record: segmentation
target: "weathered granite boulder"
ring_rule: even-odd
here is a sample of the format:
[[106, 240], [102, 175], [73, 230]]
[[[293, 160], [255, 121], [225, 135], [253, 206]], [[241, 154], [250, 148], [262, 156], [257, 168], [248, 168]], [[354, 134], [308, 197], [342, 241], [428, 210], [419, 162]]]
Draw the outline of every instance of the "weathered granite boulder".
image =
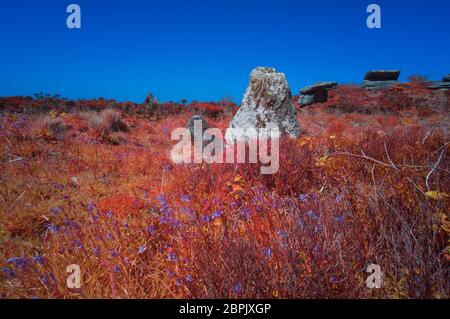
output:
[[336, 82], [318, 82], [318, 83], [308, 86], [302, 89], [301, 89], [300, 93], [304, 95], [313, 95], [318, 92], [326, 90], [331, 89], [337, 86], [339, 84]]
[[450, 82], [450, 74], [447, 74], [447, 75], [443, 77], [443, 82]]
[[400, 75], [400, 70], [373, 70], [366, 73], [362, 87], [366, 89], [375, 89], [373, 90], [389, 88], [396, 84], [399, 84], [398, 79]]
[[299, 99], [299, 104], [303, 106], [305, 105], [317, 103], [325, 103], [328, 99], [328, 91], [333, 88], [339, 84], [336, 82], [320, 82], [313, 85], [308, 86], [300, 90], [301, 98], [301, 102]]
[[312, 95], [300, 95], [298, 100], [298, 104], [301, 106], [307, 106], [313, 104], [314, 104], [314, 96]]
[[367, 72], [364, 79], [366, 81], [398, 81], [400, 75], [400, 71], [398, 70], [373, 70]]
[[[258, 67], [251, 72], [248, 87], [246, 91], [240, 108], [233, 119], [230, 124], [230, 129], [239, 128], [244, 130], [251, 129], [264, 129], [277, 128], [282, 134], [284, 133], [292, 137], [298, 137], [300, 134], [300, 126], [297, 120], [296, 113], [291, 100], [291, 92], [285, 74], [276, 72], [275, 68], [262, 67]], [[227, 130], [226, 140], [233, 140], [244, 139], [248, 140], [250, 136], [235, 135], [232, 130]]]
[[431, 82], [428, 88], [432, 90], [449, 90], [450, 88], [450, 82], [444, 81], [439, 81], [435, 82]]
[[364, 81], [362, 87], [366, 89], [383, 89], [392, 87], [392, 86], [401, 83], [397, 81]]

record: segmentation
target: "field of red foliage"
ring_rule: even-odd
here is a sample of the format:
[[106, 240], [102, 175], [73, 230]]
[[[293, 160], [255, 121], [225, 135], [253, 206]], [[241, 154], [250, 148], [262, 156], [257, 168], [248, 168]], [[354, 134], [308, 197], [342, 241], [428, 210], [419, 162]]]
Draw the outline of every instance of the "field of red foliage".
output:
[[[156, 105], [151, 103], [140, 105], [102, 100], [75, 102], [52, 97], [0, 99], [0, 298], [449, 298], [450, 227], [449, 204], [449, 92], [427, 90], [417, 82], [373, 93], [351, 86], [341, 86], [332, 92], [328, 102], [297, 110], [303, 133], [300, 138], [283, 140], [280, 146], [280, 171], [273, 175], [260, 175], [259, 166], [252, 164], [172, 164], [169, 153], [175, 143], [169, 138], [173, 129], [184, 126], [193, 113], [205, 114], [210, 127], [226, 128], [236, 109], [230, 102]], [[66, 267], [72, 264], [81, 265], [82, 283], [81, 289], [68, 289]], [[380, 265], [383, 275], [382, 288], [367, 289], [368, 264]]]

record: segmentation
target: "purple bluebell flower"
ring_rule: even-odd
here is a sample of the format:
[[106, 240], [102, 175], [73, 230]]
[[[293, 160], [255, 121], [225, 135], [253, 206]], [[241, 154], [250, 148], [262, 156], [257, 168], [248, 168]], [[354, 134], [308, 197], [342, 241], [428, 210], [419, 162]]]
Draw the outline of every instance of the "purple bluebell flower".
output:
[[205, 222], [205, 223], [210, 221], [210, 216], [204, 215], [205, 216], [201, 216], [200, 220], [203, 222]]
[[318, 256], [316, 255], [320, 254], [321, 250], [321, 247], [319, 245], [315, 245], [313, 249], [313, 255]]
[[244, 218], [249, 218], [251, 213], [251, 210], [248, 208], [244, 208], [244, 209], [241, 214]]
[[59, 190], [60, 190], [64, 189], [64, 185], [57, 183], [56, 182], [53, 186], [54, 189]]
[[336, 220], [337, 222], [342, 224], [343, 222], [344, 224], [345, 218], [343, 215], [340, 215], [336, 217]]
[[177, 260], [177, 256], [176, 253], [172, 253], [168, 254], [168, 260], [171, 261], [175, 261]]
[[183, 285], [182, 284], [182, 281], [179, 277], [176, 281], [176, 285], [179, 286]]
[[51, 273], [48, 273], [48, 275], [53, 283], [56, 284], [56, 278], [53, 272], [49, 272]]
[[263, 255], [270, 258], [272, 255], [272, 249], [269, 247], [265, 247], [267, 248], [263, 248]]
[[138, 251], [139, 254], [143, 254], [147, 249], [147, 247], [148, 246], [144, 245], [140, 247]]
[[50, 224], [47, 226], [47, 230], [51, 232], [58, 232], [60, 231], [60, 227], [53, 224]]
[[75, 247], [79, 249], [83, 248], [83, 245], [81, 241], [79, 240], [74, 240], [73, 243]]
[[66, 217], [64, 220], [64, 224], [67, 226], [71, 226], [73, 228], [77, 228], [79, 227], [78, 223], [75, 222], [75, 221], [67, 219]]
[[100, 253], [100, 250], [98, 246], [94, 248], [93, 251], [94, 255], [98, 257]]
[[112, 218], [113, 216], [113, 212], [111, 209], [107, 214], [108, 219], [109, 218]]
[[118, 265], [115, 265], [113, 269], [113, 270], [115, 273], [119, 273], [120, 271], [120, 269]]
[[130, 258], [126, 257], [124, 259], [125, 264], [128, 265], [129, 263], [129, 259]]
[[286, 231], [282, 230], [281, 229], [278, 233], [281, 238], [284, 239], [288, 237], [288, 233]]
[[306, 202], [308, 197], [306, 194], [302, 194], [300, 195], [299, 196], [299, 200], [303, 202]]
[[155, 227], [150, 225], [151, 226], [147, 226], [146, 231], [153, 235], [156, 233]]
[[191, 275], [187, 275], [186, 277], [186, 281], [188, 282], [192, 282], [193, 280], [193, 279]]
[[117, 251], [115, 250], [114, 249], [111, 253], [111, 256], [114, 257], [118, 257], [119, 255]]
[[45, 286], [46, 288], [50, 288], [50, 286], [48, 282], [48, 279], [46, 275], [41, 276], [39, 277], [41, 281]]
[[63, 208], [60, 206], [58, 206], [53, 208], [49, 211], [54, 215], [58, 215], [63, 212]]
[[16, 277], [16, 273], [11, 269], [7, 267], [1, 267], [0, 269], [4, 274], [10, 278], [12, 278]]
[[222, 216], [222, 211], [218, 210], [214, 212], [213, 212], [211, 216], [212, 221], [213, 220]]
[[110, 232], [107, 232], [106, 235], [106, 240], [109, 240], [107, 241], [111, 240], [112, 236]]
[[191, 198], [190, 195], [184, 195], [181, 197], [181, 201], [184, 202], [190, 202]]
[[44, 258], [41, 256], [36, 256], [32, 257], [32, 259], [34, 262], [43, 266], [44, 264]]
[[170, 207], [166, 204], [162, 205], [161, 204], [160, 211], [160, 212], [164, 214], [169, 214], [173, 212], [171, 211]]
[[7, 263], [11, 264], [15, 264], [21, 270], [26, 266], [27, 262], [28, 261], [24, 258], [18, 257], [12, 257], [7, 260]]
[[313, 219], [317, 219], [318, 217], [314, 211], [312, 210], [310, 210], [306, 212], [306, 215], [311, 218]]
[[88, 211], [92, 213], [93, 212], [95, 208], [95, 204], [91, 203], [90, 202], [87, 206]]
[[340, 203], [342, 200], [342, 196], [341, 195], [337, 195], [335, 199], [337, 203]]
[[237, 295], [241, 289], [242, 288], [242, 284], [240, 283], [236, 283], [233, 288], [234, 295], [235, 294]]

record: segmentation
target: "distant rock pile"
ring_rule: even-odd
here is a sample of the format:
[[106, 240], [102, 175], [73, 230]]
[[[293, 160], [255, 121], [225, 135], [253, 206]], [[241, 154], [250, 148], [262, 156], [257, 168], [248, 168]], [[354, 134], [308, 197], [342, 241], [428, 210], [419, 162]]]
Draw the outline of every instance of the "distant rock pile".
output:
[[[240, 128], [245, 130], [251, 128], [258, 129], [267, 129], [277, 127], [281, 133], [285, 133], [293, 137], [298, 137], [300, 134], [300, 126], [296, 117], [296, 113], [291, 100], [291, 93], [285, 74], [276, 72], [275, 68], [262, 67], [258, 67], [251, 72], [248, 88], [245, 94], [240, 108], [230, 124], [230, 128]], [[226, 136], [227, 140], [232, 140], [241, 139], [243, 136], [234, 136], [232, 130], [228, 130], [232, 133]]]
[[440, 81], [432, 82], [431, 85], [427, 88], [434, 90], [449, 90], [450, 88], [450, 74], [447, 75], [442, 78], [442, 81]]
[[363, 88], [370, 89], [379, 89], [388, 88], [394, 85], [399, 83], [398, 81], [400, 74], [400, 70], [374, 70], [367, 72], [364, 79]]
[[298, 101], [299, 105], [304, 106], [317, 103], [323, 103], [327, 102], [328, 98], [328, 92], [330, 89], [334, 88], [339, 84], [336, 82], [320, 82], [313, 85], [308, 86], [300, 90], [300, 96]]

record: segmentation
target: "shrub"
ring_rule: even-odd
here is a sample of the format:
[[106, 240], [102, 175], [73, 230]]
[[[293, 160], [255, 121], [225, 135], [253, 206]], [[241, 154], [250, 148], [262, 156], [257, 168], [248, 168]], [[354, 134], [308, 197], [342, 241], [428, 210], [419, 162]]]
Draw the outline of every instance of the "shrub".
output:
[[63, 119], [59, 118], [55, 118], [55, 119], [47, 117], [45, 118], [44, 124], [45, 128], [54, 136], [57, 137], [62, 137], [68, 128]]
[[89, 119], [89, 123], [92, 128], [101, 136], [107, 136], [113, 132], [128, 132], [129, 130], [127, 124], [123, 121], [119, 112], [109, 109], [103, 111], [99, 114], [93, 116]]

